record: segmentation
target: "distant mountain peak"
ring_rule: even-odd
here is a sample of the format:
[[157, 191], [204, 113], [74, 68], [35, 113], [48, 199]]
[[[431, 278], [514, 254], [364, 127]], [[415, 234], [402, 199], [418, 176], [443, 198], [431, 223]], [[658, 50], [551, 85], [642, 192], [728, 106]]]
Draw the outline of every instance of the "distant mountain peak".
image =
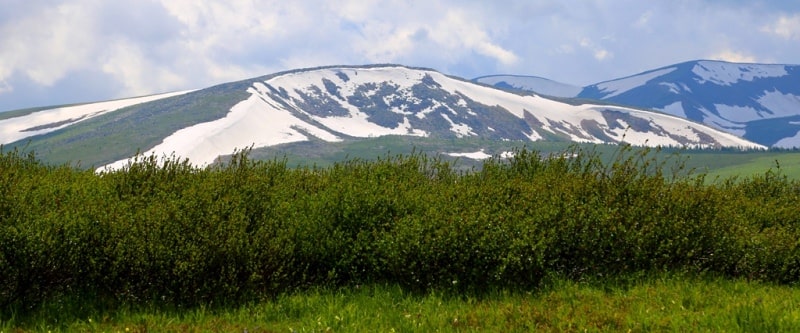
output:
[[578, 97], [589, 99], [598, 99], [621, 104], [661, 111], [679, 116], [727, 131], [764, 145], [779, 147], [800, 147], [800, 65], [737, 63], [709, 60], [699, 60], [686, 62], [616, 80], [608, 81], [585, 87]]
[[[739, 63], [715, 60], [693, 60], [663, 67], [616, 79], [601, 82], [580, 88], [578, 93], [551, 94], [555, 96], [576, 97], [582, 102], [594, 100], [663, 112], [705, 124], [767, 146], [782, 147], [800, 147], [800, 65]], [[476, 81], [502, 88], [535, 93], [543, 89], [538, 84], [509, 84], [511, 78], [517, 82], [547, 82], [546, 79], [535, 77], [503, 76], [487, 76]]]

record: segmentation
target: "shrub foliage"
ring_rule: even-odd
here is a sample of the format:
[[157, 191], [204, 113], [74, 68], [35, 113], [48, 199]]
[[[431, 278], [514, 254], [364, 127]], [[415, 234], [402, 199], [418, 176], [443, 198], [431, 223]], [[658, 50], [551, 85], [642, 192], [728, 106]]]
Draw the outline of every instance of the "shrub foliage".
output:
[[623, 146], [609, 164], [591, 151], [577, 149], [545, 157], [534, 151], [518, 150], [513, 159], [490, 158], [479, 171], [456, 172], [450, 163], [423, 155], [389, 156], [375, 161], [351, 160], [326, 168], [289, 168], [284, 160], [252, 161], [245, 150], [223, 165], [197, 169], [185, 160], [139, 156], [121, 170], [101, 173], [39, 163], [32, 154], [0, 150], [0, 307], [31, 307], [53, 298], [80, 295], [128, 303], [163, 302], [180, 305], [236, 302], [308, 287], [353, 285], [367, 283], [396, 283], [412, 290], [441, 289], [476, 292], [487, 288], [536, 288], [549, 275], [579, 280], [664, 271], [691, 274], [710, 274], [792, 284], [800, 281], [800, 212], [800, 185], [773, 171], [752, 178], [706, 183], [703, 176], [684, 173], [679, 159], [659, 161], [660, 155]]

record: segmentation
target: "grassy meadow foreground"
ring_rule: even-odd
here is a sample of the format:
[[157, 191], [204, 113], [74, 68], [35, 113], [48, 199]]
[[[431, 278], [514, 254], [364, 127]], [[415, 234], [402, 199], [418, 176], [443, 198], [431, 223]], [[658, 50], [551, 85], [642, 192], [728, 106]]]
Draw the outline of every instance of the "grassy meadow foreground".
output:
[[772, 170], [749, 177], [708, 181], [705, 175], [688, 172], [681, 159], [622, 146], [610, 158], [579, 147], [543, 159], [540, 153], [520, 150], [512, 160], [489, 159], [480, 170], [459, 173], [449, 162], [419, 154], [390, 156], [373, 161], [355, 159], [321, 168], [291, 168], [284, 160], [252, 161], [242, 152], [223, 165], [200, 169], [182, 161], [144, 157], [122, 170], [100, 174], [67, 166], [50, 166], [12, 150], [0, 155], [0, 331], [362, 331], [567, 330], [794, 331], [800, 329], [796, 284], [800, 281], [800, 183]]
[[610, 331], [633, 332], [664, 331], [699, 332], [794, 332], [800, 330], [800, 289], [736, 280], [665, 277], [643, 279], [633, 284], [558, 282], [546, 284], [534, 291], [492, 292], [478, 297], [474, 296], [432, 292], [421, 294], [410, 293], [397, 286], [376, 285], [326, 290], [313, 289], [297, 293], [285, 294], [269, 300], [219, 308], [202, 306], [186, 309], [147, 307], [107, 309], [92, 302], [67, 301], [47, 304], [27, 316], [0, 324], [0, 332], [32, 331], [69, 332], [419, 332], [475, 331], [496, 332], [534, 331], [545, 332], [605, 332]]

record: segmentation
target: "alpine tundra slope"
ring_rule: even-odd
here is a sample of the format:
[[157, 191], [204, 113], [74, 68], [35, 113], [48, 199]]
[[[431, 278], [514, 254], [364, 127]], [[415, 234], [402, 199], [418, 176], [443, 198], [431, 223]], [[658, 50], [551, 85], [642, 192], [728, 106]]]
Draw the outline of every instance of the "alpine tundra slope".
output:
[[[83, 117], [77, 113], [50, 118], [43, 116], [60, 111], [45, 110], [3, 120], [0, 125], [10, 120], [20, 124], [3, 134], [3, 143], [20, 145], [21, 132], [34, 127], [54, 129], [46, 133], [25, 137], [33, 147], [39, 140], [47, 152], [58, 151], [61, 143], [81, 153], [111, 142], [109, 136], [118, 148], [104, 155], [81, 155], [84, 164], [103, 165], [100, 169], [121, 167], [138, 151], [145, 154], [172, 155], [188, 158], [194, 164], [205, 165], [238, 149], [249, 147], [257, 148], [310, 140], [333, 142], [391, 135], [445, 138], [478, 137], [495, 140], [535, 141], [544, 140], [601, 143], [627, 142], [636, 145], [763, 148], [762, 146], [728, 133], [672, 115], [627, 107], [598, 104], [571, 104], [534, 94], [519, 94], [443, 74], [433, 70], [392, 65], [340, 66], [290, 71], [161, 98], [118, 109], [105, 109], [104, 114], [93, 117]], [[34, 119], [54, 119], [51, 123], [34, 122]], [[113, 154], [120, 157], [106, 163]], [[118, 129], [112, 133], [108, 126]], [[186, 125], [170, 126], [178, 122]]]
[[[554, 96], [606, 101], [635, 107], [655, 110], [706, 124], [766, 146], [786, 148], [800, 147], [800, 65], [734, 63], [719, 61], [699, 60], [672, 65], [623, 78], [603, 82], [584, 87], [577, 92], [568, 89], [555, 92]], [[474, 79], [479, 82], [507, 89], [538, 92], [550, 91], [552, 85], [542, 84], [542, 79], [537, 77], [507, 76], [494, 76]]]

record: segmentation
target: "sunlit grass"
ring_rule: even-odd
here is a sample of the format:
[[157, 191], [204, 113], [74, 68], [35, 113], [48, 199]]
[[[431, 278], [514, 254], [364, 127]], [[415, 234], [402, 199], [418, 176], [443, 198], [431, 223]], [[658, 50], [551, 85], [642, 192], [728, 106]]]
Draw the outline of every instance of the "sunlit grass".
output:
[[710, 170], [707, 178], [712, 179], [716, 177], [720, 179], [724, 179], [732, 177], [746, 177], [758, 174], [762, 174], [768, 170], [778, 170], [790, 179], [800, 179], [800, 153], [763, 153], [763, 156], [753, 154], [748, 161], [738, 164]]
[[[99, 310], [69, 318], [69, 313], [58, 313], [59, 321], [54, 321], [55, 309], [45, 309], [26, 318], [13, 320], [0, 325], [2, 332], [50, 331], [55, 332], [90, 331], [99, 332], [400, 332], [514, 331], [591, 332], [621, 331], [626, 332], [669, 331], [716, 332], [787, 332], [800, 330], [800, 290], [789, 286], [778, 286], [738, 280], [673, 277], [648, 278], [624, 285], [612, 282], [582, 283], [559, 280], [548, 284], [539, 291], [489, 292], [484, 296], [430, 292], [423, 294], [410, 293], [396, 286], [376, 285], [330, 290], [311, 290], [237, 307], [176, 309]], [[79, 304], [68, 304], [67, 311], [75, 311]]]

